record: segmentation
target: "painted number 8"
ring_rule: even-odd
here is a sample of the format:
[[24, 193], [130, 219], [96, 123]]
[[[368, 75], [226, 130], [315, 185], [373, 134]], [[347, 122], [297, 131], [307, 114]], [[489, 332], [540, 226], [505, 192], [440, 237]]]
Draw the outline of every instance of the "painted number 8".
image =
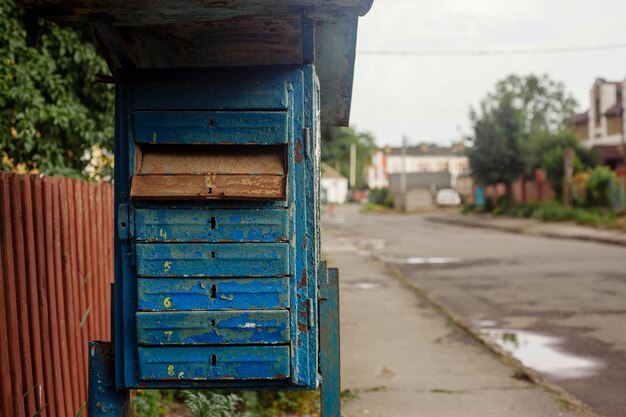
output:
[[171, 299], [170, 297], [166, 297], [163, 302], [163, 305], [167, 308], [171, 307]]
[[174, 366], [173, 365], [169, 365], [167, 369], [167, 370], [169, 376], [174, 376], [175, 374], [174, 370]]

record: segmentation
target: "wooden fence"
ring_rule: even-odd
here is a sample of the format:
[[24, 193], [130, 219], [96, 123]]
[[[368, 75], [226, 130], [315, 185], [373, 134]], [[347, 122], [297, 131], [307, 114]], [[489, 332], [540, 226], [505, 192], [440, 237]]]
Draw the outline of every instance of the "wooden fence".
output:
[[97, 184], [71, 179], [0, 173], [0, 310], [0, 416], [23, 417], [39, 416], [58, 417], [73, 417], [79, 414], [87, 399], [88, 340], [110, 340], [110, 285], [113, 281], [113, 198], [112, 185], [107, 183]]

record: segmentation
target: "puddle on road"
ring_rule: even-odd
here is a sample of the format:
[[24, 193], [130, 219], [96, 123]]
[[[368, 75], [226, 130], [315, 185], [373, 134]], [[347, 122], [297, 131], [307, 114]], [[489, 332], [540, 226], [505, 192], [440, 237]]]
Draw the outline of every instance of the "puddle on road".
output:
[[459, 264], [463, 261], [461, 258], [451, 257], [406, 257], [406, 258], [391, 256], [381, 258], [383, 261], [396, 264], [415, 265], [440, 265]]
[[496, 321], [490, 320], [472, 320], [471, 323], [473, 326], [481, 329], [494, 327], [497, 324]]
[[563, 341], [559, 338], [526, 331], [483, 327], [479, 330], [488, 336], [501, 347], [525, 365], [556, 380], [583, 378], [593, 376], [604, 366], [601, 361], [564, 352], [560, 348]]
[[370, 290], [384, 288], [384, 286], [382, 283], [378, 282], [365, 281], [361, 281], [359, 282], [349, 283], [350, 286], [356, 289], [365, 290]]

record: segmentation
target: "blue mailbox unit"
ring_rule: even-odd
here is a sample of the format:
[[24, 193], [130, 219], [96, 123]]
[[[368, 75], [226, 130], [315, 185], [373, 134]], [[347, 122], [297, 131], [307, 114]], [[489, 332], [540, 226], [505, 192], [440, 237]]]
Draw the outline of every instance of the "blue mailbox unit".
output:
[[319, 238], [319, 88], [313, 64], [270, 69], [262, 68], [195, 70], [138, 70], [118, 71], [116, 78], [117, 93], [116, 194], [118, 237], [116, 244], [115, 333], [118, 387], [175, 387], [276, 386], [315, 389], [318, 384], [318, 267], [320, 259]]
[[61, 24], [90, 26], [112, 71], [116, 90], [115, 225], [114, 343], [91, 343], [89, 416], [125, 415], [128, 388], [245, 388], [314, 389], [321, 385], [321, 412], [324, 417], [339, 417], [339, 335], [338, 274], [321, 262], [319, 220], [320, 124], [348, 125], [358, 17], [368, 12], [373, 0], [227, 0], [216, 2], [166, 0], [147, 2], [140, 0], [20, 0], [30, 12]]

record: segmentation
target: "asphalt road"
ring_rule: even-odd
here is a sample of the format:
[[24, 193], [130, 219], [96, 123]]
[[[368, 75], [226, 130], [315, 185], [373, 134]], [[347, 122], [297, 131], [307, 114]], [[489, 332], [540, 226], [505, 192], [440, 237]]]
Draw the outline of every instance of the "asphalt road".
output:
[[577, 396], [599, 413], [611, 417], [626, 416], [626, 249], [595, 243], [510, 234], [486, 229], [468, 228], [433, 223], [419, 215], [379, 214], [360, 214], [357, 206], [342, 206], [324, 217], [325, 226], [348, 237], [365, 253], [393, 264], [410, 280], [452, 311], [492, 338], [528, 366], [541, 372], [551, 381]]

